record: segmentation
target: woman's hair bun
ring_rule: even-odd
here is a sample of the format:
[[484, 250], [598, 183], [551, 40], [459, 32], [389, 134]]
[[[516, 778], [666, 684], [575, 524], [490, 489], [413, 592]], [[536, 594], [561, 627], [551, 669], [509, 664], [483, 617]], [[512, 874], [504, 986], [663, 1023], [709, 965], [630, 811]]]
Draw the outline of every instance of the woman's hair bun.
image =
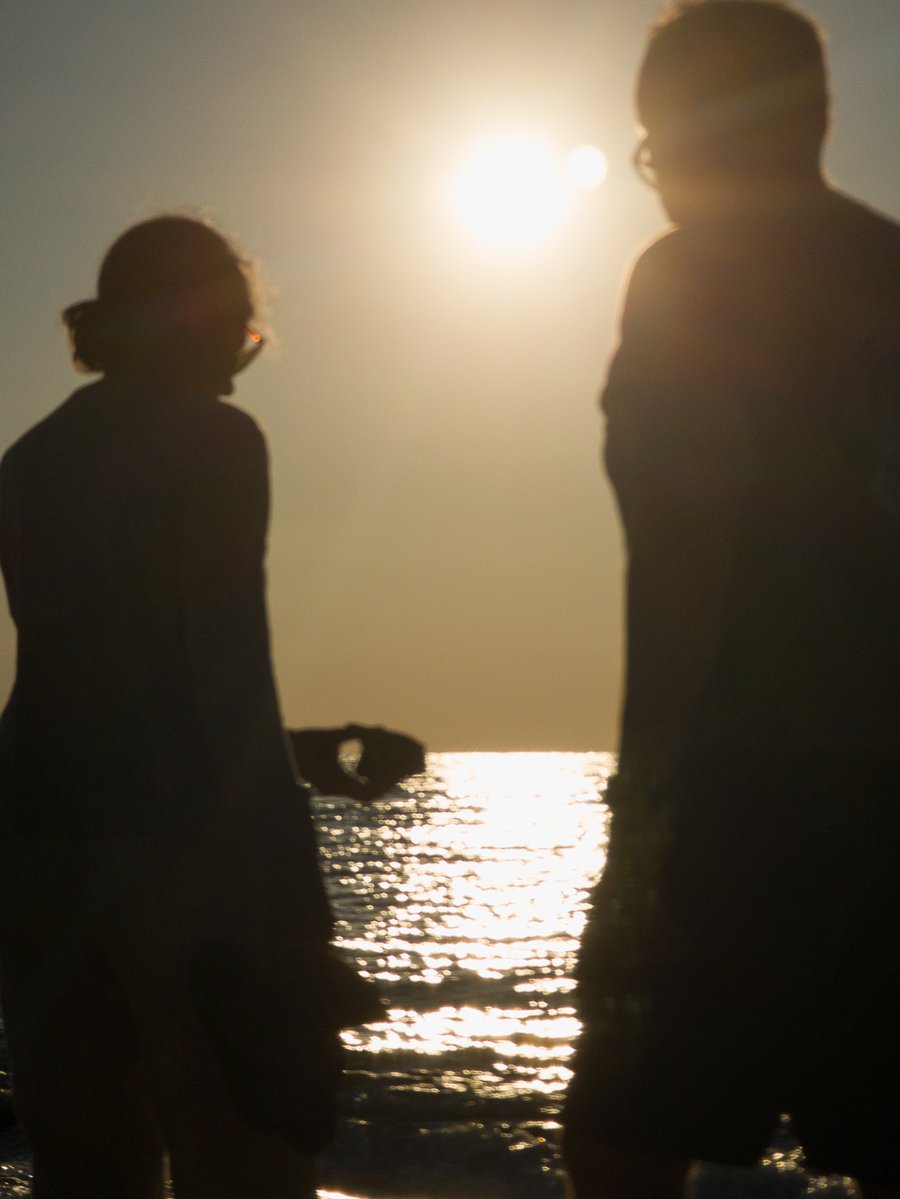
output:
[[89, 299], [69, 305], [62, 313], [63, 322], [67, 329], [74, 363], [79, 369], [90, 372], [103, 371], [107, 364], [107, 355], [110, 343], [109, 319], [104, 304], [98, 299]]

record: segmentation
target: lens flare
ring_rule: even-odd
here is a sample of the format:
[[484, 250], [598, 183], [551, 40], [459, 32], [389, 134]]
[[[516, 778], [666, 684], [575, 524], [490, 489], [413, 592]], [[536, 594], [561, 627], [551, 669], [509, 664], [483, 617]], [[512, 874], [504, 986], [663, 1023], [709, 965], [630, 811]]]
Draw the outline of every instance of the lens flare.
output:
[[565, 167], [566, 179], [579, 190], [588, 191], [597, 189], [605, 182], [608, 172], [608, 161], [604, 152], [594, 145], [584, 144], [574, 148], [567, 157]]

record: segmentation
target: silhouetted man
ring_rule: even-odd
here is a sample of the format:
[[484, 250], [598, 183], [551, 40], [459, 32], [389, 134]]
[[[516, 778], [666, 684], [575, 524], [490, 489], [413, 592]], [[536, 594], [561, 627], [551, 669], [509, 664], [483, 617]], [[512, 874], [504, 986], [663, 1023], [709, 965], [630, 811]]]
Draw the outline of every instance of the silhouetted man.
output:
[[753, 1165], [782, 1111], [792, 1113], [812, 1167], [860, 1177], [866, 1196], [897, 1194], [900, 1129], [895, 1029], [900, 1006], [895, 945], [900, 825], [900, 228], [830, 187], [819, 166], [830, 106], [821, 42], [812, 23], [786, 6], [764, 0], [709, 0], [676, 6], [652, 29], [638, 80], [637, 108], [644, 135], [634, 161], [675, 225], [642, 255], [632, 275], [603, 404], [607, 420], [606, 463], [619, 503], [628, 546], [627, 678], [609, 860], [584, 937], [580, 965], [582, 1033], [567, 1110], [566, 1152], [577, 1199], [676, 1197], [692, 1158]]

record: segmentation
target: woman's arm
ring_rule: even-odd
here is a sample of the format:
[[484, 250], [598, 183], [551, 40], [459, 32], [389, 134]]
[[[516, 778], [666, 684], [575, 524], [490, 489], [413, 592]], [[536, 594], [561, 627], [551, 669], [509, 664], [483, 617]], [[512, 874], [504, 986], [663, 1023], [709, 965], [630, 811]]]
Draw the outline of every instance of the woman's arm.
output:
[[249, 415], [218, 401], [204, 415], [194, 478], [184, 522], [185, 627], [195, 703], [199, 714], [206, 753], [215, 783], [216, 819], [247, 830], [248, 836], [287, 838], [305, 905], [320, 934], [329, 935], [331, 920], [318, 871], [317, 850], [306, 794], [295, 778], [282, 725], [272, 664], [265, 594], [264, 560], [269, 504], [267, 451], [262, 435]]

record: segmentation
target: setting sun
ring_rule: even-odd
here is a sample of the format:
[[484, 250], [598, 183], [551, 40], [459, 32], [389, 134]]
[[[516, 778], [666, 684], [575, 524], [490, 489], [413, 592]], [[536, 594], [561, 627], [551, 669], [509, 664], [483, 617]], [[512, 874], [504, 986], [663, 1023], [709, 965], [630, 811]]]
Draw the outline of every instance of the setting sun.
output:
[[458, 220], [482, 243], [501, 249], [517, 249], [540, 243], [560, 228], [569, 210], [571, 197], [560, 168], [551, 151], [535, 139], [522, 135], [506, 135], [488, 140], [475, 148], [464, 162], [451, 186], [451, 201]]
[[606, 179], [607, 159], [596, 146], [580, 145], [566, 155], [525, 133], [508, 133], [489, 138], [476, 145], [462, 160], [449, 186], [449, 202], [455, 219], [482, 245], [499, 250], [523, 250], [543, 244], [562, 228], [573, 208], [576, 193], [596, 189]]

